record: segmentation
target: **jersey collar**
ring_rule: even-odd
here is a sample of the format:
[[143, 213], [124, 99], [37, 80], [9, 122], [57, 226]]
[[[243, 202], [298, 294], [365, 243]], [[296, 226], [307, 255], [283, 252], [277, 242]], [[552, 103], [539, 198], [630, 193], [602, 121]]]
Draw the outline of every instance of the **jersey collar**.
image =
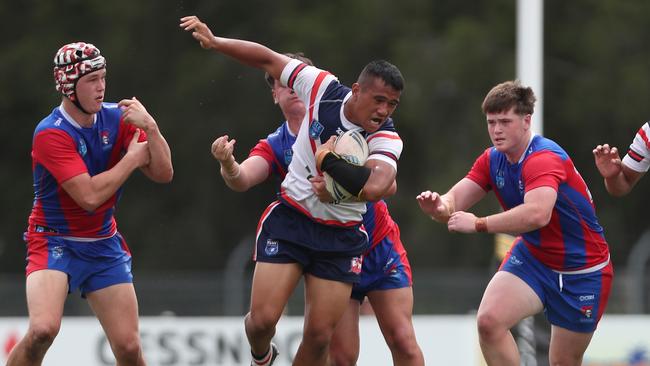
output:
[[[66, 112], [64, 108], [62, 103], [59, 107], [60, 112], [63, 116], [71, 125], [77, 129], [82, 129], [83, 127]], [[93, 127], [95, 124], [97, 119], [97, 115], [95, 113], [93, 116]]]

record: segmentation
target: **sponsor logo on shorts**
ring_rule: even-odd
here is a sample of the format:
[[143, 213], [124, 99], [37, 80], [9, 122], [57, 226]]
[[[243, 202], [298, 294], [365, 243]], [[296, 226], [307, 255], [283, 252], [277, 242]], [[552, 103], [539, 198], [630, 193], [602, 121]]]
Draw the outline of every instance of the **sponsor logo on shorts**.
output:
[[59, 259], [63, 257], [63, 247], [61, 246], [56, 246], [51, 248], [51, 255], [53, 259]]
[[360, 274], [362, 269], [362, 267], [363, 257], [354, 257], [351, 259], [351, 263], [350, 272], [357, 274]]
[[579, 296], [579, 300], [580, 302], [589, 301], [595, 300], [595, 295], [593, 294], [589, 294], [587, 295], [581, 295]]
[[321, 123], [316, 120], [313, 120], [309, 128], [309, 134], [311, 138], [315, 140], [319, 138], [324, 129], [324, 127]]
[[279, 249], [279, 245], [277, 240], [268, 239], [266, 243], [265, 252], [267, 255], [272, 256], [277, 254]]
[[511, 257], [509, 259], [510, 263], [514, 265], [522, 265], [523, 263], [523, 261], [519, 260], [515, 255], [511, 255]]

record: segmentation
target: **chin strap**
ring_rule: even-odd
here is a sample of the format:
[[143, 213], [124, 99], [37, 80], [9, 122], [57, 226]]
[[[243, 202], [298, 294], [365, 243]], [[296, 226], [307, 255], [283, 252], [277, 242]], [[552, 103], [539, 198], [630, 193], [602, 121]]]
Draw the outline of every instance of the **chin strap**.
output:
[[[75, 93], [71, 94], [68, 98], [73, 104], [83, 112], [87, 114], [91, 114], [83, 108], [78, 100], [77, 96], [76, 98], [76, 91], [75, 92]], [[76, 89], [76, 85], [75, 84], [75, 89]]]

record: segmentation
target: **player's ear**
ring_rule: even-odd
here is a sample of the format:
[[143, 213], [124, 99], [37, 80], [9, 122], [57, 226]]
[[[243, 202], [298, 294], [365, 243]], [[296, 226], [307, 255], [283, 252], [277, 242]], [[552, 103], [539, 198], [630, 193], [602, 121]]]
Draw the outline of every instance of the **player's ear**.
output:
[[356, 83], [353, 83], [351, 88], [352, 90], [352, 97], [357, 97], [361, 90], [361, 87], [359, 83], [358, 82], [354, 82]]

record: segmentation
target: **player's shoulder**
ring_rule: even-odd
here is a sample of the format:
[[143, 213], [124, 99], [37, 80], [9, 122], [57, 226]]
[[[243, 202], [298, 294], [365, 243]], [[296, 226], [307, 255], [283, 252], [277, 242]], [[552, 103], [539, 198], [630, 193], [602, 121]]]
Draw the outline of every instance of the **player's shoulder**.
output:
[[558, 157], [563, 160], [569, 159], [569, 157], [566, 151], [556, 142], [550, 139], [537, 135], [535, 135], [529, 147], [528, 156], [544, 156], [548, 154], [554, 155]]
[[68, 132], [67, 125], [64, 121], [64, 116], [60, 113], [59, 107], [55, 107], [52, 112], [41, 120], [37, 125], [34, 132], [34, 135], [44, 132], [59, 131], [64, 131]]

